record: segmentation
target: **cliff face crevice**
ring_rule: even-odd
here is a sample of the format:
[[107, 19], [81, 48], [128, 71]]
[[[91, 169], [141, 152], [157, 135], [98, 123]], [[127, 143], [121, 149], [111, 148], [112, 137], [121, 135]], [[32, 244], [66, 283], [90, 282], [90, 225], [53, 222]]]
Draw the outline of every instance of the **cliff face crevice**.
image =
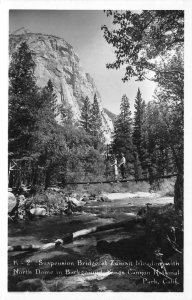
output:
[[28, 45], [33, 54], [33, 57], [36, 64], [35, 73], [37, 83], [39, 87], [44, 87], [47, 83], [49, 79], [52, 81], [58, 101], [58, 104], [70, 105], [72, 109], [73, 115], [76, 120], [80, 118], [80, 114], [82, 103], [82, 98], [88, 96], [92, 104], [95, 93], [98, 99], [103, 125], [103, 130], [106, 142], [109, 143], [111, 138], [111, 134], [113, 130], [113, 124], [111, 119], [105, 112], [103, 108], [100, 95], [91, 76], [83, 70], [78, 56], [71, 45], [61, 38], [49, 35], [37, 34], [25, 32], [23, 33], [18, 32], [17, 34], [11, 34], [9, 43], [10, 49], [10, 57], [21, 42], [25, 41]]

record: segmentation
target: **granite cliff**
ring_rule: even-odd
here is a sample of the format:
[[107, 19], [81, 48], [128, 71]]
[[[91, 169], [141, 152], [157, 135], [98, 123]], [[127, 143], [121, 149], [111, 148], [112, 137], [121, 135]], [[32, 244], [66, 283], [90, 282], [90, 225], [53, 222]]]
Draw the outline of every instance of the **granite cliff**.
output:
[[25, 41], [28, 45], [32, 52], [35, 63], [36, 63], [35, 74], [37, 81], [37, 85], [40, 87], [44, 87], [50, 78], [54, 86], [58, 101], [58, 104], [70, 105], [73, 113], [74, 119], [80, 119], [80, 112], [82, 104], [82, 97], [88, 96], [91, 102], [93, 102], [94, 94], [97, 94], [103, 126], [103, 130], [106, 142], [109, 143], [111, 138], [111, 134], [113, 130], [113, 123], [111, 119], [105, 111], [102, 105], [101, 97], [91, 76], [83, 70], [78, 56], [75, 52], [72, 46], [63, 39], [52, 35], [47, 35], [39, 33], [31, 33], [23, 29], [9, 35], [10, 57], [11, 60], [11, 55], [16, 49], [20, 43]]

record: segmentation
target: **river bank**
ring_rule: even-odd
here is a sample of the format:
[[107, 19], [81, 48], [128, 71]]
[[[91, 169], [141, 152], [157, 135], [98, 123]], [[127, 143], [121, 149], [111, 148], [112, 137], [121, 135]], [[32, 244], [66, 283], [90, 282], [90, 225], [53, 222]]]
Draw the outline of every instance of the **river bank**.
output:
[[[92, 186], [88, 185], [72, 187], [63, 188], [55, 187], [50, 188], [45, 191], [38, 188], [32, 195], [28, 192], [24, 191], [19, 194], [15, 194], [15, 198], [13, 194], [9, 195], [9, 215], [13, 220], [18, 219], [29, 219], [37, 216], [41, 217], [57, 215], [68, 215], [84, 211], [84, 207], [94, 202], [103, 203], [117, 201], [125, 199], [129, 199], [128, 205], [134, 205], [134, 199], [143, 199], [147, 198], [149, 203], [152, 199], [153, 204], [161, 204], [161, 199], [163, 199], [163, 203], [166, 201], [172, 203], [174, 187], [174, 180], [164, 180], [161, 185], [160, 189], [156, 191], [153, 191], [148, 183], [144, 182], [140, 183], [126, 183], [100, 184]], [[144, 202], [141, 200], [140, 205]], [[164, 200], [166, 196], [167, 200]]]
[[[100, 291], [182, 291], [182, 264], [181, 255], [170, 249], [171, 248], [165, 240], [160, 241], [157, 237], [161, 237], [163, 228], [169, 228], [171, 223], [176, 222], [170, 218], [173, 211], [173, 197], [160, 197], [160, 195], [156, 195], [145, 197], [135, 197], [136, 194], [131, 193], [131, 197], [127, 198], [127, 194], [115, 193], [105, 194], [99, 197], [108, 196], [104, 201], [98, 201], [97, 197], [88, 200], [81, 211], [70, 214], [54, 215], [48, 217], [27, 219], [19, 220], [15, 223], [9, 223], [9, 245], [22, 244], [31, 244], [43, 245], [49, 242], [53, 242], [67, 233], [86, 228], [108, 224], [122, 220], [127, 220], [140, 213], [145, 215], [148, 206], [152, 216], [148, 220], [148, 224], [135, 226], [130, 228], [121, 228], [104, 232], [96, 233], [90, 235], [73, 241], [73, 242], [56, 249], [31, 253], [27, 252], [21, 253], [22, 252], [9, 253], [9, 291]], [[180, 274], [171, 276], [172, 280], [179, 279], [179, 284], [171, 282], [166, 276], [154, 274], [155, 271], [151, 268], [161, 271], [159, 258], [153, 254], [158, 245], [161, 245], [161, 251], [163, 254], [163, 262], [168, 264], [171, 261], [179, 261], [179, 265], [166, 267], [167, 271], [173, 272], [180, 272]], [[156, 228], [157, 211], [163, 218], [161, 221], [162, 226]], [[149, 267], [144, 262], [149, 262], [153, 261], [158, 265]], [[163, 279], [167, 280], [166, 284], [163, 283]], [[170, 224], [166, 223], [168, 218]], [[152, 283], [154, 279], [158, 282]], [[113, 196], [117, 194], [117, 199]]]

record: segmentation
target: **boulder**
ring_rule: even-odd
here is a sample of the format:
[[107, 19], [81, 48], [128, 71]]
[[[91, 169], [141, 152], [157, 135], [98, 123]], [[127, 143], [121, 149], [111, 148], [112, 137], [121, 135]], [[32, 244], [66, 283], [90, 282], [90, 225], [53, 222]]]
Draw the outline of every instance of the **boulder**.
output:
[[80, 201], [75, 198], [69, 197], [68, 200], [68, 202], [75, 206], [80, 207], [85, 205], [85, 202], [84, 201]]
[[100, 202], [111, 202], [111, 200], [106, 196], [102, 196], [104, 195], [100, 196], [99, 197], [97, 201]]
[[23, 220], [24, 218], [23, 214], [18, 214], [18, 219]]
[[42, 207], [38, 207], [30, 209], [30, 214], [34, 216], [45, 216], [46, 214], [46, 209]]
[[90, 195], [89, 200], [93, 201], [97, 201], [96, 196], [91, 196]]
[[31, 199], [26, 199], [25, 203], [24, 204], [25, 210], [28, 210], [34, 207], [31, 206], [34, 206], [33, 200]]
[[21, 207], [25, 204], [26, 200], [25, 196], [23, 195], [19, 195], [18, 198], [18, 206]]
[[87, 202], [89, 199], [90, 198], [86, 195], [84, 195], [81, 199], [81, 201]]
[[8, 193], [8, 213], [11, 213], [14, 208], [16, 207], [17, 203], [16, 197], [15, 197], [13, 193], [9, 192]]

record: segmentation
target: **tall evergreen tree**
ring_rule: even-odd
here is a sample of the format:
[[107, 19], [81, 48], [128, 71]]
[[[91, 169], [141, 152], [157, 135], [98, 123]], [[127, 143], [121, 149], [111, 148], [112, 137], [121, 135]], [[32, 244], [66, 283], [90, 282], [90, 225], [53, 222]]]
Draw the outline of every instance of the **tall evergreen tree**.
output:
[[141, 93], [139, 87], [138, 89], [134, 105], [135, 109], [134, 113], [133, 130], [133, 143], [136, 147], [139, 157], [140, 160], [142, 160], [141, 151], [141, 144], [142, 134], [142, 130], [144, 119], [145, 102], [144, 101], [142, 98]]
[[9, 69], [9, 93], [15, 95], [25, 95], [30, 94], [30, 95], [34, 92], [36, 92], [36, 82], [34, 74], [35, 64], [34, 60], [33, 59], [32, 54], [26, 42], [22, 42], [13, 54], [11, 58]]
[[129, 101], [126, 95], [123, 95], [121, 100], [120, 109], [120, 113], [117, 118], [114, 125], [114, 132], [113, 145], [113, 149], [115, 153], [120, 154], [121, 152], [125, 152], [127, 148], [131, 145], [131, 150], [132, 148], [132, 124], [130, 106]]
[[142, 165], [144, 172], [148, 174], [152, 183], [156, 177], [160, 177], [168, 173], [170, 174], [175, 172], [173, 165], [173, 158], [170, 147], [168, 142], [169, 138], [168, 139], [169, 134], [167, 130], [166, 125], [161, 115], [160, 110], [160, 106], [158, 102], [153, 101], [148, 103], [146, 107], [144, 125], [143, 123], [142, 140], [141, 147], [142, 161]]
[[133, 139], [135, 158], [135, 175], [137, 175], [141, 177], [142, 173], [142, 169], [145, 169], [146, 159], [146, 148], [142, 149], [142, 147], [145, 147], [144, 143], [144, 137], [143, 128], [144, 122], [145, 108], [146, 106], [144, 101], [142, 98], [141, 93], [139, 87], [136, 95], [134, 107], [135, 107], [133, 125]]
[[83, 100], [83, 105], [81, 109], [81, 118], [80, 123], [83, 129], [85, 130], [87, 134], [90, 134], [91, 128], [90, 130], [91, 126], [91, 104], [89, 98], [86, 96]]
[[95, 93], [94, 98], [94, 99], [91, 111], [91, 136], [93, 137], [94, 147], [96, 150], [99, 146], [99, 143], [100, 145], [103, 141], [102, 123], [102, 120], [101, 115], [97, 98], [97, 96]]
[[9, 153], [11, 154], [11, 158], [21, 158], [30, 155], [30, 151], [33, 133], [35, 129], [35, 125], [37, 118], [39, 108], [41, 104], [41, 101], [37, 86], [36, 85], [34, 73], [35, 64], [30, 50], [25, 42], [23, 42], [16, 51], [13, 55], [10, 63], [9, 70]]
[[38, 112], [38, 118], [36, 124], [36, 132], [34, 136], [35, 140], [33, 151], [39, 155], [38, 160], [38, 164], [44, 167], [45, 175], [45, 189], [49, 186], [51, 181], [51, 177], [54, 172], [59, 160], [59, 155], [60, 139], [61, 141], [59, 126], [56, 121], [56, 116], [58, 115], [57, 104], [57, 100], [53, 85], [50, 79], [46, 86], [42, 89], [41, 94], [41, 107]]
[[113, 143], [112, 148], [113, 146], [113, 151], [117, 154], [123, 153], [125, 154], [127, 163], [131, 164], [129, 167], [129, 173], [133, 172], [132, 171], [132, 164], [134, 161], [133, 151], [132, 134], [132, 123], [130, 107], [129, 100], [126, 95], [123, 95], [121, 100], [120, 109], [120, 113], [117, 118], [114, 125], [114, 132]]
[[148, 105], [147, 104], [145, 110], [144, 114], [144, 118], [142, 127], [141, 144], [141, 149], [142, 165], [141, 163], [142, 169], [142, 175], [145, 177], [149, 177], [149, 169], [151, 165], [150, 157], [148, 149], [149, 149], [149, 143], [148, 126], [147, 113], [147, 109]]
[[49, 107], [49, 111], [52, 112], [54, 117], [56, 117], [58, 115], [57, 106], [57, 98], [55, 93], [53, 84], [51, 80], [49, 79], [48, 83], [42, 91], [42, 95], [44, 99], [43, 104]]

